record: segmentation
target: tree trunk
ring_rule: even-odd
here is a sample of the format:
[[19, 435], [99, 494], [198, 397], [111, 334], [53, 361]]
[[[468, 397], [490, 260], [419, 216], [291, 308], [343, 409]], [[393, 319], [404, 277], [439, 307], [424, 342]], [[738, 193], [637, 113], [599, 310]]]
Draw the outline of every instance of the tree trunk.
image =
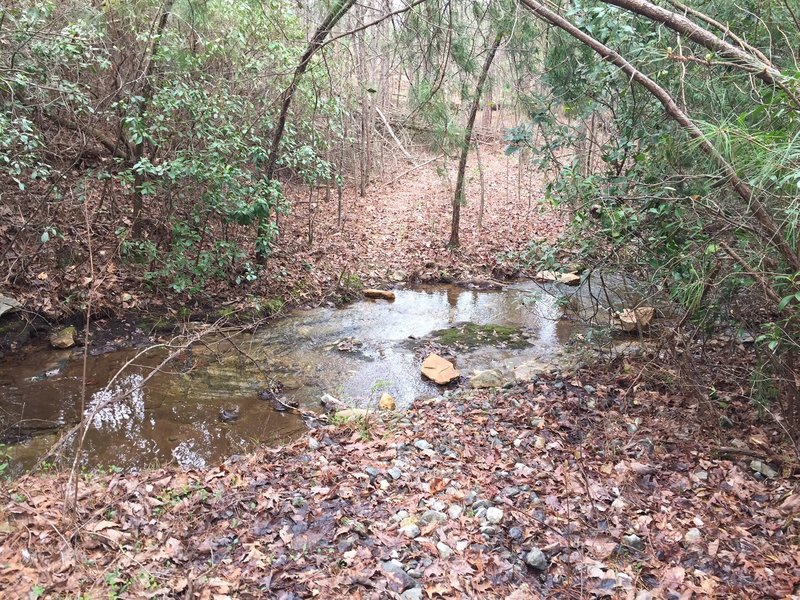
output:
[[[167, 0], [159, 19], [148, 62], [144, 75], [141, 93], [142, 100], [138, 111], [140, 118], [145, 114], [154, 94], [152, 80], [155, 75], [155, 60], [159, 50], [162, 37], [165, 31], [170, 13], [174, 4], [174, 0]], [[144, 175], [138, 172], [134, 176], [132, 207], [132, 237], [137, 238], [141, 237], [141, 217], [143, 210], [143, 194], [141, 189], [145, 179]], [[144, 157], [145, 141], [143, 140], [134, 146], [130, 163], [133, 167]]]
[[763, 203], [755, 194], [750, 186], [738, 176], [734, 168], [708, 139], [686, 113], [682, 111], [670, 94], [656, 82], [640, 71], [619, 54], [584, 32], [537, 0], [518, 0], [521, 4], [541, 19], [561, 29], [593, 50], [604, 60], [616, 66], [632, 80], [637, 82], [661, 103], [667, 115], [679, 124], [717, 166], [725, 180], [743, 201], [747, 210], [760, 226], [759, 234], [764, 241], [778, 250], [783, 258], [796, 271], [800, 271], [800, 257], [788, 244], [784, 235]]
[[458, 169], [455, 191], [453, 199], [453, 206], [450, 241], [449, 245], [454, 248], [459, 246], [460, 208], [465, 199], [464, 182], [468, 156], [471, 144], [472, 131], [480, 103], [482, 91], [490, 68], [504, 34], [498, 33], [484, 63], [478, 82], [475, 95], [472, 101], [468, 117]]

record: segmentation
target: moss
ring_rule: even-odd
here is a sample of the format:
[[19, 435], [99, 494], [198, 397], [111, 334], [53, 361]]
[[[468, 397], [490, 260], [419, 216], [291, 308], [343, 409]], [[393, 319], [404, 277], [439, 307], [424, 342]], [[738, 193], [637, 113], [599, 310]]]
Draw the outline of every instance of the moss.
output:
[[279, 298], [265, 298], [261, 303], [259, 307], [259, 312], [262, 312], [268, 315], [273, 315], [279, 313], [283, 309], [285, 304], [283, 300]]
[[522, 334], [521, 328], [514, 326], [506, 326], [494, 324], [480, 325], [472, 323], [466, 323], [450, 328], [434, 332], [433, 335], [441, 344], [449, 346], [457, 346], [469, 348], [475, 348], [481, 346], [502, 344], [512, 348], [524, 348], [531, 344]]

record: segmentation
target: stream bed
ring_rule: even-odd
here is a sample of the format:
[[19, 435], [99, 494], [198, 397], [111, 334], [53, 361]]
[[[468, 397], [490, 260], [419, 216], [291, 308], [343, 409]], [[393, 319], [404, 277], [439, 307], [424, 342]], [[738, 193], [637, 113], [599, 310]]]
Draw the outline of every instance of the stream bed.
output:
[[[467, 377], [476, 369], [509, 368], [531, 361], [554, 364], [580, 325], [562, 318], [556, 294], [543, 293], [538, 285], [520, 281], [501, 291], [473, 291], [443, 284], [396, 290], [396, 301], [361, 301], [342, 308], [295, 310], [252, 333], [237, 335], [233, 342], [218, 338], [196, 345], [154, 375], [140, 390], [138, 384], [165, 356], [157, 352], [139, 359], [119, 376], [113, 390], [103, 391], [104, 386], [139, 350], [124, 349], [88, 358], [86, 408], [87, 412], [116, 390], [135, 392], [96, 414], [85, 440], [82, 463], [85, 468], [112, 467], [131, 469], [174, 463], [187, 467], [199, 467], [251, 449], [259, 443], [277, 444], [300, 436], [307, 428], [302, 418], [261, 393], [270, 386], [283, 401], [319, 411], [321, 394], [327, 393], [355, 406], [372, 406], [384, 391], [393, 395], [400, 409], [419, 397], [434, 397], [442, 389], [420, 376], [421, 354], [447, 343], [455, 366]], [[78, 422], [81, 409], [83, 349], [57, 350], [47, 347], [23, 352], [0, 359], [0, 435], [6, 442], [14, 474], [33, 466], [67, 429]], [[482, 325], [501, 325], [506, 335], [500, 339], [481, 339]], [[458, 325], [470, 325], [471, 340], [452, 335]], [[226, 423], [220, 415], [235, 413], [236, 419]]]

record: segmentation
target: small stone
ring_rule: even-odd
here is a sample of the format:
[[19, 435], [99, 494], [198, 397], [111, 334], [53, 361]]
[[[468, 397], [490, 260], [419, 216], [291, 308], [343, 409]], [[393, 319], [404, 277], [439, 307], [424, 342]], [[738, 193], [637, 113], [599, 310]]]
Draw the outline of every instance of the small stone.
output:
[[391, 411], [396, 409], [396, 401], [391, 395], [387, 393], [383, 393], [379, 401], [379, 408], [382, 410]]
[[640, 590], [637, 594], [635, 598], [635, 600], [652, 600], [653, 596], [652, 595], [649, 591], [645, 590]]
[[444, 502], [438, 499], [434, 499], [427, 502], [430, 508], [437, 511], [444, 511], [447, 506]]
[[697, 528], [690, 528], [684, 536], [684, 542], [691, 544], [696, 543], [700, 541], [702, 537], [701, 531]]
[[434, 510], [427, 510], [420, 518], [420, 522], [424, 524], [429, 524], [435, 522], [439, 522], [447, 520], [447, 515], [442, 512]]
[[695, 472], [695, 476], [698, 480], [703, 481], [707, 481], [708, 479], [708, 472], [704, 470], [702, 470]]
[[644, 540], [637, 535], [633, 534], [623, 536], [621, 541], [623, 545], [636, 550], [643, 550], [645, 545]]
[[470, 505], [474, 503], [476, 501], [477, 497], [477, 492], [473, 491], [469, 491], [464, 498], [465, 503]]
[[405, 570], [402, 563], [397, 560], [391, 560], [381, 563], [380, 567], [387, 579], [389, 589], [398, 594], [410, 588], [416, 587], [417, 583]]
[[395, 522], [400, 522], [409, 517], [409, 515], [408, 511], [402, 510], [400, 510], [394, 515], [390, 518], [390, 521]]
[[524, 560], [526, 564], [535, 569], [542, 571], [546, 570], [548, 566], [548, 562], [547, 558], [540, 548], [534, 547], [525, 554]]
[[420, 587], [413, 587], [403, 592], [400, 596], [401, 600], [423, 600], [423, 589]]
[[401, 533], [407, 537], [413, 539], [420, 536], [421, 531], [419, 525], [413, 524], [408, 524], [400, 528]]
[[440, 541], [441, 542], [437, 542], [436, 547], [440, 557], [445, 560], [449, 558], [453, 554], [453, 550], [447, 545]]
[[486, 512], [486, 520], [490, 523], [494, 524], [498, 524], [503, 520], [504, 514], [502, 510], [496, 507], [489, 507]]
[[753, 460], [750, 464], [750, 468], [754, 471], [763, 475], [768, 478], [774, 478], [778, 476], [778, 472], [768, 464], [758, 460]]
[[461, 515], [464, 509], [459, 505], [453, 504], [448, 507], [447, 511], [450, 518], [454, 520], [458, 519]]
[[390, 484], [388, 480], [384, 479], [382, 479], [379, 483], [380, 489], [384, 491], [386, 491], [390, 488]]
[[50, 337], [50, 342], [53, 347], [59, 349], [66, 349], [75, 345], [75, 341], [76, 327], [70, 326], [53, 333]]
[[365, 468], [365, 472], [369, 477], [371, 481], [374, 481], [380, 475], [380, 471], [376, 468], [371, 466]]
[[511, 529], [510, 527], [508, 534], [512, 539], [517, 540], [521, 539], [524, 535], [522, 529], [518, 527], [512, 527]]
[[428, 450], [432, 448], [431, 444], [425, 440], [423, 440], [425, 439], [415, 440], [414, 445], [415, 447], [420, 450]]
[[393, 480], [397, 480], [398, 479], [402, 476], [402, 471], [396, 467], [394, 467], [388, 470], [388, 474]]
[[585, 385], [584, 387], [584, 391], [588, 394], [593, 394], [597, 391], [596, 390], [593, 386], [589, 385]]
[[498, 530], [496, 526], [488, 524], [480, 527], [480, 531], [483, 535], [487, 537], [491, 537], [497, 534]]
[[313, 437], [309, 437], [307, 444], [309, 449], [314, 451], [319, 449], [321, 445], [319, 441], [315, 438]]

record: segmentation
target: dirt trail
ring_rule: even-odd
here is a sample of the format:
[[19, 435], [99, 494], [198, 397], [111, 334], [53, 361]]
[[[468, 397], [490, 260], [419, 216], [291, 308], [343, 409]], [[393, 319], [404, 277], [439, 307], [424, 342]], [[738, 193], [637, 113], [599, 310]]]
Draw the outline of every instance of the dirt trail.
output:
[[[343, 272], [357, 275], [367, 284], [377, 284], [393, 278], [426, 281], [442, 278], [460, 278], [513, 272], [514, 267], [503, 262], [503, 255], [523, 251], [533, 239], [554, 239], [563, 228], [564, 218], [543, 203], [544, 185], [540, 177], [530, 178], [526, 174], [521, 189], [517, 193], [517, 159], [504, 157], [502, 144], [482, 144], [485, 191], [483, 228], [479, 230], [480, 181], [475, 153], [471, 157], [467, 173], [467, 204], [462, 208], [461, 231], [461, 247], [453, 252], [448, 246], [451, 216], [451, 187], [441, 171], [441, 161], [433, 161], [402, 176], [409, 166], [401, 165], [370, 186], [365, 197], [361, 198], [352, 190], [346, 192], [344, 203], [345, 222], [341, 230], [337, 225], [337, 210], [335, 193], [329, 202], [318, 204], [313, 247], [307, 245], [307, 206], [297, 205], [284, 229], [276, 258], [287, 269], [298, 262], [314, 265], [316, 282], [323, 285]], [[447, 164], [454, 180], [455, 160]], [[431, 157], [418, 157], [417, 164], [424, 164]]]

